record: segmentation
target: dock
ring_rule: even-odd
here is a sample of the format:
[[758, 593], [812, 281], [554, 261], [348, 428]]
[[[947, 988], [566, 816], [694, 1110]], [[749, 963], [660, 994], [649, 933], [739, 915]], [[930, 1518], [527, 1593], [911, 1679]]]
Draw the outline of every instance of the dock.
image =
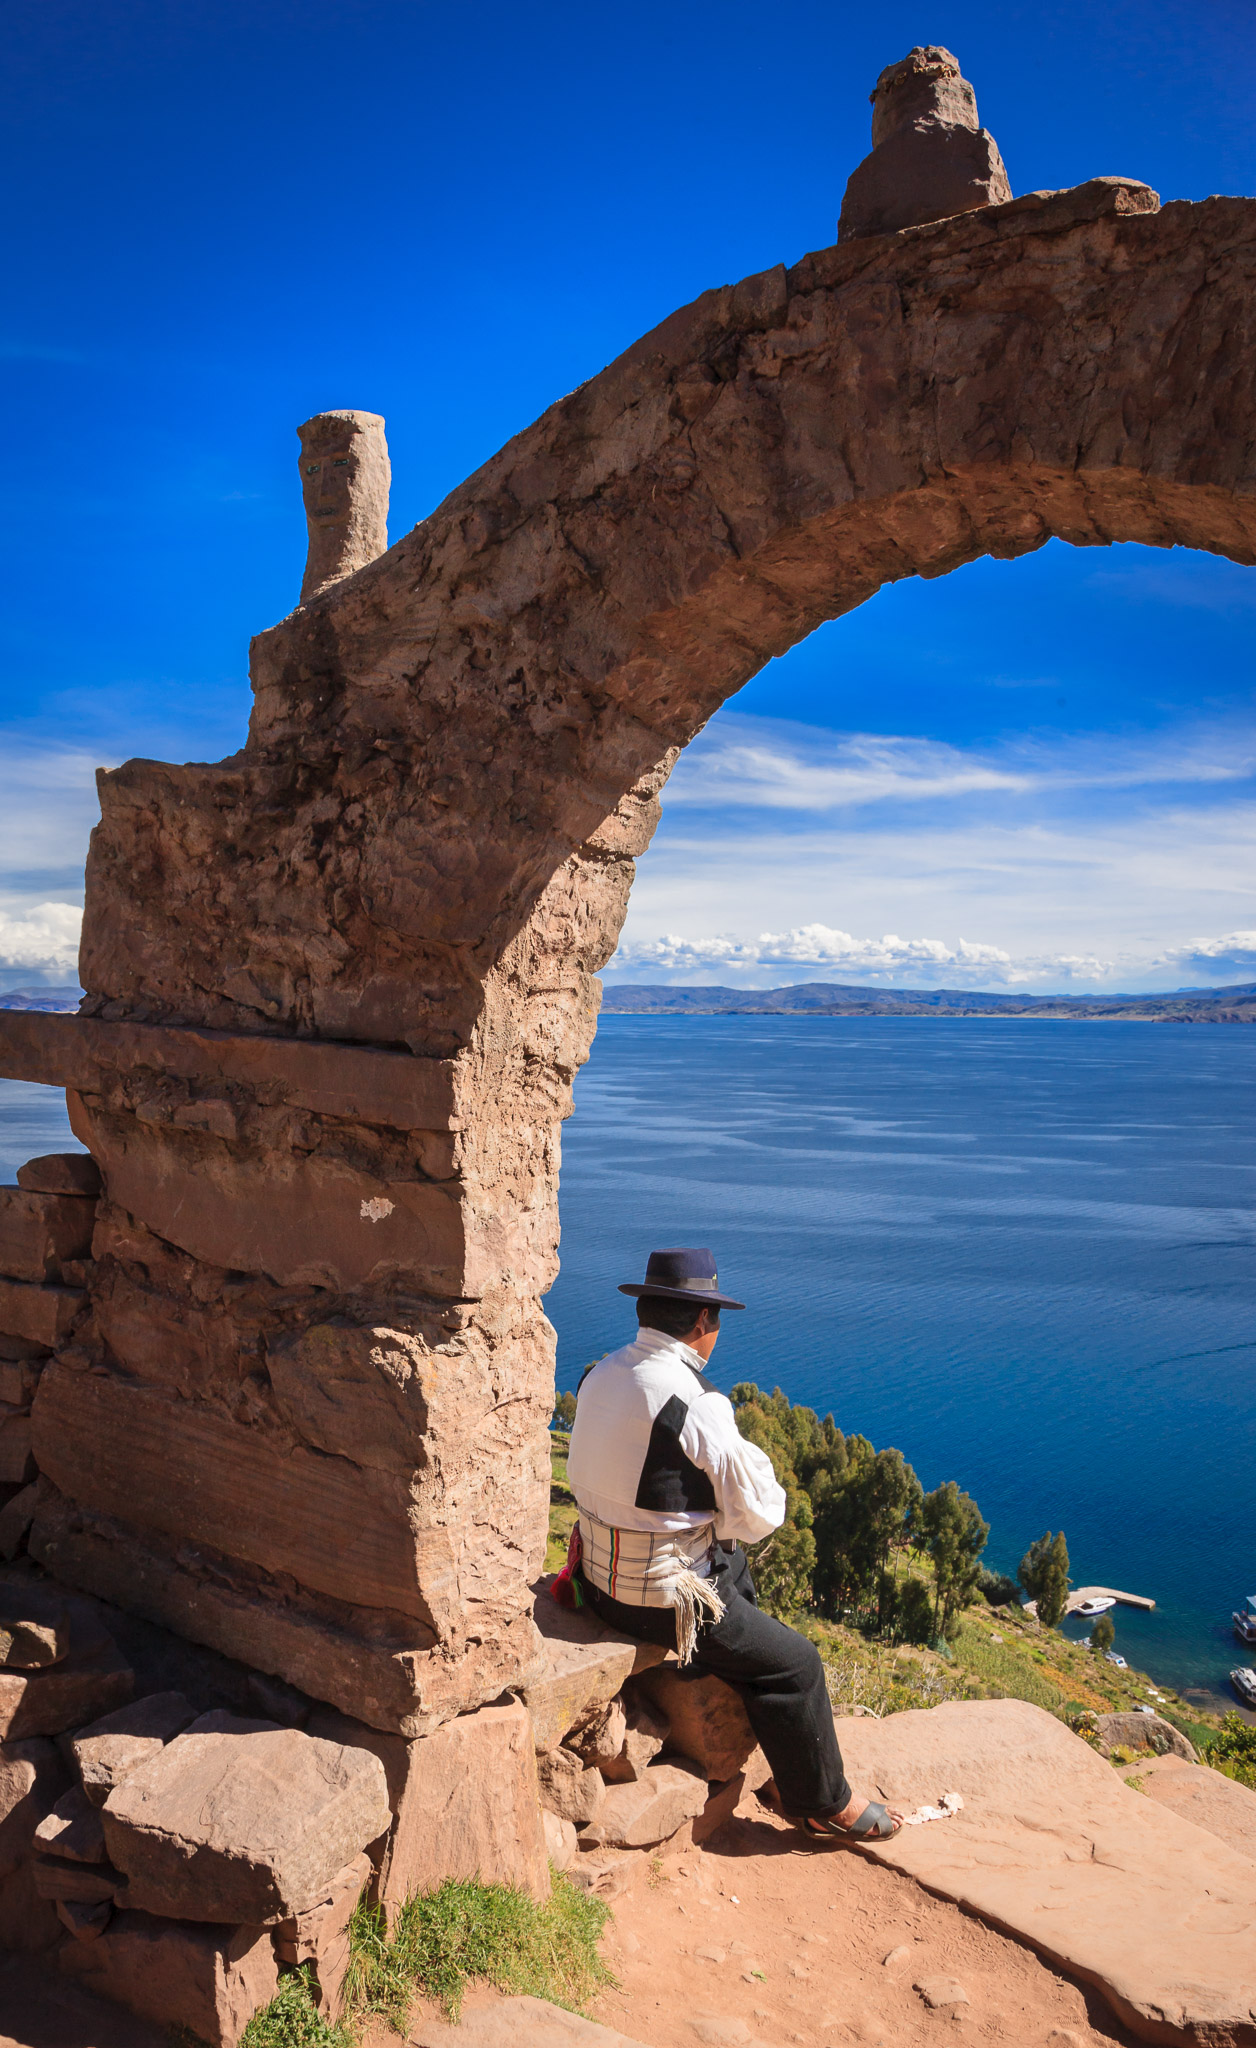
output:
[[1149, 1611], [1154, 1610], [1156, 1603], [1152, 1598], [1101, 1586], [1085, 1586], [1070, 1591], [1065, 1608], [1066, 1615], [1073, 1613], [1085, 1602], [1096, 1599], [1110, 1599], [1119, 1604]]

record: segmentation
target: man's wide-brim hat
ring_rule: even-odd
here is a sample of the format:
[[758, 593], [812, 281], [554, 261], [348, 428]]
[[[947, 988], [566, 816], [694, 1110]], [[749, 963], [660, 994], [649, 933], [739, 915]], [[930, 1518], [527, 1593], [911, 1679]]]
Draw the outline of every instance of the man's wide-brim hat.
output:
[[689, 1301], [696, 1307], [717, 1306], [744, 1310], [745, 1304], [719, 1291], [715, 1260], [710, 1250], [705, 1248], [668, 1248], [652, 1251], [648, 1258], [645, 1282], [620, 1284], [619, 1291], [630, 1296], [644, 1296]]

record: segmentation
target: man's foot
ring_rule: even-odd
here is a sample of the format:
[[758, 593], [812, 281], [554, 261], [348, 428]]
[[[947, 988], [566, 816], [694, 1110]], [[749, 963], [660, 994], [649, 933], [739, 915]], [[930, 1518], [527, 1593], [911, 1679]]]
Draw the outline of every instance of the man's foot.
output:
[[904, 1816], [899, 1810], [868, 1800], [855, 1792], [841, 1812], [827, 1816], [795, 1816], [785, 1812], [774, 1780], [769, 1779], [757, 1793], [760, 1803], [814, 1840], [841, 1838], [857, 1841], [888, 1839], [900, 1830]]

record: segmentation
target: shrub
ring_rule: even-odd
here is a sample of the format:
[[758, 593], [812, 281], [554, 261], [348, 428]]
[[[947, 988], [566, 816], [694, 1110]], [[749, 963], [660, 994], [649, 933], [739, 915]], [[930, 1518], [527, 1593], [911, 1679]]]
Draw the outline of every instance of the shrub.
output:
[[1207, 1762], [1217, 1771], [1256, 1791], [1256, 1726], [1247, 1723], [1233, 1710], [1224, 1716], [1220, 1732], [1208, 1730], [1201, 1745]]
[[982, 1566], [977, 1575], [976, 1589], [989, 1605], [996, 1607], [1011, 1604], [1019, 1604], [1020, 1590], [1016, 1580], [1007, 1574], [994, 1572]]
[[1099, 1655], [1110, 1649], [1115, 1639], [1115, 1627], [1110, 1616], [1104, 1613], [1097, 1618], [1092, 1629], [1090, 1639], [1092, 1649]]
[[285, 1976], [276, 1995], [269, 2004], [250, 2019], [240, 2039], [240, 2048], [353, 2048], [354, 2034], [345, 2025], [329, 2026], [317, 2011], [307, 1970], [303, 1968]]
[[467, 1983], [478, 1978], [504, 1993], [536, 1996], [578, 2012], [598, 1989], [616, 1982], [597, 1950], [609, 1908], [555, 1873], [550, 1898], [541, 1904], [514, 1888], [449, 1879], [435, 1891], [406, 1899], [390, 1940], [382, 1908], [359, 1904], [350, 1924], [351, 1958], [346, 1983], [346, 2000], [353, 2011], [379, 2013], [401, 2031], [415, 1992], [437, 1999], [451, 2020], [458, 2016]]

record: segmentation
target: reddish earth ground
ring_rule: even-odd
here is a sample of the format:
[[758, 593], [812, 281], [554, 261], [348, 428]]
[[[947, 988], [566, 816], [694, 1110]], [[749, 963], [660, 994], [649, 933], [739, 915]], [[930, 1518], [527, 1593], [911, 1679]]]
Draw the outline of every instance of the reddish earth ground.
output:
[[[1096, 1994], [1058, 1974], [1029, 1950], [922, 1891], [913, 1881], [842, 1846], [813, 1849], [751, 1802], [700, 1849], [671, 1847], [627, 1859], [634, 1874], [628, 1889], [614, 1901], [603, 1950], [621, 1986], [600, 1996], [590, 2014], [603, 2025], [651, 2048], [837, 2047], [855, 2042], [871, 2048], [926, 2048], [965, 2042], [1020, 2048], [1104, 2048], [1132, 2041]], [[937, 1994], [961, 1986], [968, 2003], [929, 2005], [918, 1983]], [[489, 1993], [469, 1996], [467, 2013], [493, 2005]], [[368, 2048], [384, 2048], [389, 2036], [373, 2034]]]

